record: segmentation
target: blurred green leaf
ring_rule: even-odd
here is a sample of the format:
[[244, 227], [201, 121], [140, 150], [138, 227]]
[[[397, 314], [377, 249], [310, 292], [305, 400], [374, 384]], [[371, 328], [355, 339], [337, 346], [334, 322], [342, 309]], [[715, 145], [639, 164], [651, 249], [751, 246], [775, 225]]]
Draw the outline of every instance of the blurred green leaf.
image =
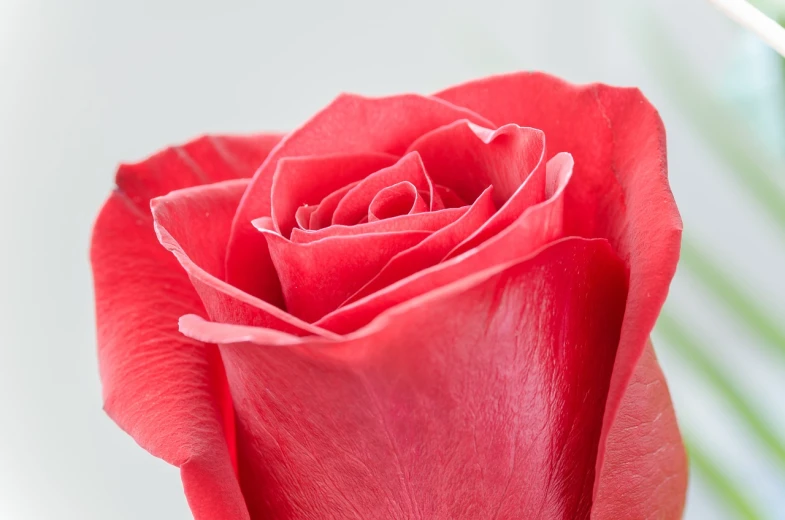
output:
[[[639, 25], [637, 36], [643, 55], [678, 108], [701, 137], [727, 166], [739, 186], [749, 194], [785, 237], [785, 184], [777, 184], [785, 174], [785, 163], [766, 148], [737, 113], [715, 97], [712, 88], [686, 58], [683, 52], [671, 44], [671, 39], [661, 23], [652, 15]], [[669, 345], [707, 381], [723, 401], [728, 404], [781, 467], [785, 469], [785, 444], [747, 396], [738, 390], [729, 374], [708, 354], [709, 350], [689, 329], [666, 311], [661, 316], [657, 326]], [[736, 277], [710, 254], [703, 250], [687, 236], [683, 243], [680, 265], [686, 268], [691, 276], [718, 301], [726, 306], [741, 323], [776, 352], [785, 357], [785, 329]], [[693, 468], [702, 475], [718, 497], [740, 518], [749, 519], [762, 518], [753, 503], [739, 491], [736, 485], [701, 447], [700, 440], [685, 440]], [[785, 77], [785, 60], [782, 71]]]
[[785, 0], [746, 0], [751, 4], [772, 18], [777, 19], [782, 15], [785, 14]]
[[750, 520], [759, 520], [764, 517], [757, 511], [748, 498], [741, 493], [734, 482], [713, 462], [712, 458], [701, 449], [699, 441], [693, 440], [685, 436], [684, 441], [692, 467], [698, 471], [709, 486], [713, 489], [715, 493], [739, 519]]
[[727, 306], [734, 314], [751, 332], [768, 345], [777, 353], [785, 357], [785, 331], [781, 321], [770, 315], [766, 308], [755, 299], [732, 274], [719, 266], [710, 255], [701, 250], [691, 239], [685, 238], [682, 245], [681, 258], [680, 264], [688, 269], [691, 275], [701, 283], [703, 287]]
[[769, 423], [756, 409], [755, 405], [735, 387], [731, 377], [708, 355], [709, 349], [682, 323], [664, 309], [657, 323], [657, 331], [661, 333], [666, 342], [680, 354], [714, 389], [725, 402], [738, 414], [750, 431], [768, 450], [772, 456], [785, 471], [785, 443], [772, 428]]

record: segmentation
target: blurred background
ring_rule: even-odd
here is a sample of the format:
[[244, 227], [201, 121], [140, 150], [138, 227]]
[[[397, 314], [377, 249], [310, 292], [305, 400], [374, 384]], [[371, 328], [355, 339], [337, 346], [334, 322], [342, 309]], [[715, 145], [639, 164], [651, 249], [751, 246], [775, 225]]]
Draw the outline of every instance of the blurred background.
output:
[[[242, 0], [139, 0], [135, 2], [96, 0], [0, 0], [0, 403], [0, 519], [190, 519], [177, 469], [148, 455], [102, 413], [96, 361], [91, 277], [87, 257], [91, 223], [110, 188], [117, 163], [138, 160], [161, 147], [206, 132], [243, 132], [292, 129], [343, 90], [373, 95], [412, 91], [426, 93], [478, 76], [521, 69], [541, 69], [575, 81], [639, 86], [660, 110], [667, 127], [671, 183], [685, 222], [684, 258], [653, 340], [668, 379], [691, 458], [691, 479], [686, 519], [785, 519], [785, 60], [701, 0], [513, 0], [273, 2]], [[785, 0], [758, 2], [771, 15], [785, 21]]]

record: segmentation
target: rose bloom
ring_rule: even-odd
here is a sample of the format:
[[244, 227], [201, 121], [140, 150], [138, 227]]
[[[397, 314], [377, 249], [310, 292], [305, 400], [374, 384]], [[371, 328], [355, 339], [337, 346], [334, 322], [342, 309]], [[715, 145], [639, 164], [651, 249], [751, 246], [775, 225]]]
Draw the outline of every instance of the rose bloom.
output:
[[100, 369], [107, 413], [145, 449], [179, 468], [189, 504], [197, 520], [298, 519], [676, 519], [682, 514], [686, 483], [685, 456], [667, 388], [648, 338], [667, 293], [678, 259], [681, 223], [666, 177], [665, 134], [659, 115], [638, 90], [600, 85], [575, 86], [542, 73], [519, 73], [473, 81], [430, 96], [404, 95], [375, 99], [343, 94], [295, 131], [282, 135], [206, 136], [119, 168], [115, 188], [95, 222], [91, 255], [95, 283]]

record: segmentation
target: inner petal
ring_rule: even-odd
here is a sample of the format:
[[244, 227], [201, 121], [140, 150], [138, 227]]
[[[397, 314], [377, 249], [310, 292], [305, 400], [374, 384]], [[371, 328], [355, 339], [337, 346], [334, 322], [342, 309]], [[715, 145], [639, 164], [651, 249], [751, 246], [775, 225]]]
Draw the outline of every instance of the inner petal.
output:
[[564, 192], [572, 175], [573, 161], [569, 154], [559, 153], [547, 163], [547, 176], [553, 183], [554, 190], [548, 199], [532, 206], [509, 226], [460, 257], [450, 259], [414, 273], [407, 278], [383, 287], [371, 282], [378, 290], [370, 293], [364, 289], [358, 292], [358, 299], [353, 298], [335, 311], [325, 316], [314, 324], [333, 332], [345, 334], [358, 329], [389, 308], [414, 299], [423, 294], [481, 271], [486, 268], [525, 257], [547, 244], [564, 236]]
[[316, 209], [311, 213], [308, 226], [300, 226], [305, 230], [316, 230], [325, 228], [331, 225], [335, 210], [340, 202], [349, 191], [359, 184], [359, 180], [340, 188], [323, 199]]
[[303, 205], [297, 209], [295, 215], [295, 219], [298, 226], [303, 229], [309, 229], [311, 216], [320, 206], [313, 206]]
[[368, 212], [368, 221], [372, 222], [398, 216], [414, 213], [420, 213], [427, 210], [427, 204], [420, 194], [415, 186], [410, 182], [404, 181], [380, 190], [374, 197], [369, 205]]
[[430, 235], [429, 231], [413, 231], [378, 233], [342, 236], [333, 236], [307, 243], [296, 243], [287, 239], [271, 229], [272, 225], [268, 216], [253, 221], [253, 225], [262, 232], [269, 246], [271, 257], [281, 283], [288, 313], [305, 321], [312, 322], [331, 312], [375, 275], [387, 261], [399, 252], [410, 248]]
[[443, 228], [448, 227], [461, 218], [470, 209], [469, 205], [459, 208], [452, 208], [431, 212], [426, 212], [402, 215], [372, 222], [360, 223], [353, 226], [333, 225], [325, 228], [314, 230], [293, 229], [290, 238], [293, 243], [308, 243], [328, 237], [380, 233], [410, 231], [419, 231], [440, 232]]
[[424, 166], [419, 154], [415, 152], [406, 154], [394, 165], [375, 172], [361, 181], [345, 195], [336, 208], [332, 220], [332, 224], [355, 225], [368, 215], [368, 208], [375, 196], [383, 189], [403, 181], [407, 181], [414, 185], [416, 189], [429, 193], [429, 206], [433, 198], [433, 187]]
[[299, 207], [317, 205], [328, 195], [347, 185], [361, 180], [378, 170], [392, 165], [397, 158], [387, 153], [363, 153], [327, 155], [283, 158], [279, 161], [273, 177], [271, 193], [271, 216], [275, 227], [283, 236], [288, 237], [291, 231], [297, 224], [297, 212]]
[[468, 205], [467, 202], [461, 199], [459, 195], [449, 188], [438, 184], [434, 184], [434, 195], [437, 200], [441, 201], [441, 204], [446, 208], [453, 208], [462, 207]]
[[[439, 263], [449, 252], [483, 225], [497, 210], [493, 203], [492, 198], [493, 187], [489, 186], [471, 206], [465, 206], [459, 209], [464, 211], [460, 217], [449, 224], [440, 228], [430, 236], [415, 246], [396, 255], [384, 266], [376, 276], [344, 303], [345, 305], [377, 291], [395, 282]], [[426, 215], [433, 215], [449, 211], [457, 211], [457, 209], [449, 209], [438, 212], [433, 212]]]
[[538, 165], [545, 162], [545, 138], [541, 130], [510, 124], [493, 130], [462, 120], [439, 128], [424, 135], [412, 144], [408, 150], [418, 151], [433, 183], [450, 188], [464, 201], [473, 201], [490, 185], [494, 185], [494, 202], [499, 208], [510, 198]]

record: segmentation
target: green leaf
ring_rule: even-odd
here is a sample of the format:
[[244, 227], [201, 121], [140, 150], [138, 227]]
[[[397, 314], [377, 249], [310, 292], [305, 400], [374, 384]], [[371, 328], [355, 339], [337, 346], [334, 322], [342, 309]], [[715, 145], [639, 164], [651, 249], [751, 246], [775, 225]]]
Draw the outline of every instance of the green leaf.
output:
[[680, 265], [688, 269], [690, 273], [707, 290], [716, 298], [722, 301], [747, 328], [756, 336], [785, 358], [785, 331], [780, 320], [775, 319], [764, 306], [755, 299], [732, 274], [719, 266], [710, 255], [701, 250], [693, 241], [685, 237], [682, 246]]

